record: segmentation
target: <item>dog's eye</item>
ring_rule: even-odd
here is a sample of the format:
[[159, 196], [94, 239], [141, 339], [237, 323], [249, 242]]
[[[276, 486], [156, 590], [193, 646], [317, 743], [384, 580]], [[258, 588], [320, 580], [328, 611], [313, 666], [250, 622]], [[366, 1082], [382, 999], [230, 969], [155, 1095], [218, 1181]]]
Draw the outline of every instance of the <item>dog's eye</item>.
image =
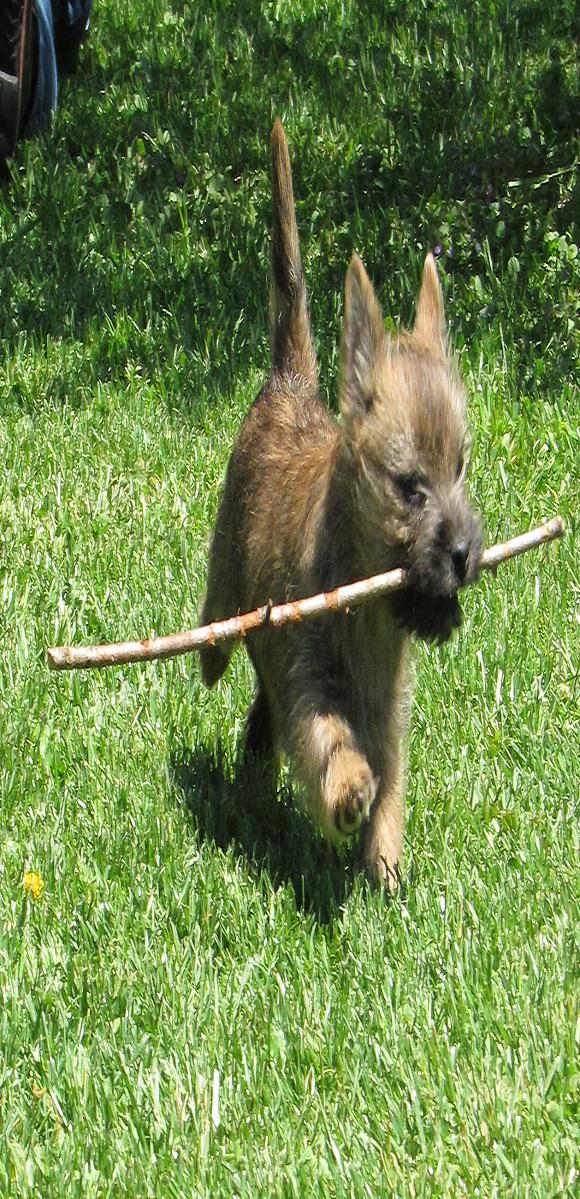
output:
[[406, 476], [399, 476], [397, 479], [397, 485], [403, 497], [407, 503], [415, 507], [422, 507], [426, 500], [426, 494], [420, 483], [416, 475], [410, 475]]
[[462, 455], [459, 459], [457, 464], [456, 471], [456, 481], [462, 480], [465, 476], [467, 469], [468, 460], [466, 456]]

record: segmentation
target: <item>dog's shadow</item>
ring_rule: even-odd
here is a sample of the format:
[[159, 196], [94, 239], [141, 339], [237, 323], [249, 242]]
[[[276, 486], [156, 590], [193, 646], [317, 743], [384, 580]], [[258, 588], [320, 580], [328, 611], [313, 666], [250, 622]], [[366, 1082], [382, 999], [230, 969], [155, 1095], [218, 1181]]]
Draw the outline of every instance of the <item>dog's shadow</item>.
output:
[[290, 784], [277, 785], [272, 768], [258, 760], [249, 760], [240, 754], [231, 765], [220, 742], [212, 750], [202, 745], [191, 749], [184, 747], [171, 755], [171, 778], [176, 791], [182, 795], [198, 837], [223, 849], [232, 849], [256, 875], [267, 874], [275, 888], [290, 883], [293, 889], [298, 910], [307, 912], [321, 923], [330, 923], [352, 890], [355, 872], [350, 858], [328, 846], [315, 831], [307, 815], [292, 798]]

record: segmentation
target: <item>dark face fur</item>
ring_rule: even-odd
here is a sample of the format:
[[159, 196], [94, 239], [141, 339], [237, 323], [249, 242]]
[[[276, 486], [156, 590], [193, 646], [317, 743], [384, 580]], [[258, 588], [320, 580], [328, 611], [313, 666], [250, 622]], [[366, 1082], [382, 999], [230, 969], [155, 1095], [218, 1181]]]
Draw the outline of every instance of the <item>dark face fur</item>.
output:
[[354, 259], [347, 276], [341, 405], [344, 429], [344, 448], [349, 464], [358, 552], [362, 568], [370, 575], [397, 565], [408, 569], [409, 586], [391, 598], [392, 611], [403, 626], [423, 637], [444, 641], [461, 621], [458, 591], [475, 578], [482, 547], [481, 525], [470, 504], [465, 487], [468, 445], [465, 423], [465, 399], [461, 381], [445, 345], [442, 300], [434, 262], [430, 256], [426, 261], [413, 332], [391, 341], [385, 335], [381, 312], [360, 260]]

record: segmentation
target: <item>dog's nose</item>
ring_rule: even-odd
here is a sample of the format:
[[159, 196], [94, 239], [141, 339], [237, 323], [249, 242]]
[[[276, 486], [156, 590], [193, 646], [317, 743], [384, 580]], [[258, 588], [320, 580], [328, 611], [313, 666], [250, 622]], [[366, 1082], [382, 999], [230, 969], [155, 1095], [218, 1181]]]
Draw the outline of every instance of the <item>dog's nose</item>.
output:
[[466, 539], [455, 545], [451, 552], [452, 563], [457, 577], [460, 583], [464, 582], [466, 575], [470, 549], [469, 543]]

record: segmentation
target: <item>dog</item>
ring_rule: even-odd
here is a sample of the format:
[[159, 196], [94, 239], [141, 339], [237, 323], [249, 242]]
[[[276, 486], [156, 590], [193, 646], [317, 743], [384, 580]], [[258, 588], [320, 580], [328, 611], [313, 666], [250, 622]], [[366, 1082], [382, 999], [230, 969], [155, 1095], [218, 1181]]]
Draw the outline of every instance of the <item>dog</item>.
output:
[[[276, 760], [280, 751], [288, 755], [305, 790], [311, 815], [329, 840], [350, 838], [360, 829], [360, 857], [368, 877], [394, 893], [399, 883], [404, 823], [405, 748], [410, 706], [410, 635], [443, 642], [461, 622], [459, 591], [475, 579], [482, 547], [481, 523], [468, 498], [465, 479], [469, 448], [464, 387], [447, 344], [442, 294], [432, 254], [425, 259], [412, 330], [387, 335], [378, 300], [360, 258], [354, 253], [346, 274], [338, 422], [320, 397], [295, 212], [289, 152], [282, 125], [277, 120], [272, 131], [273, 209], [270, 378], [247, 414], [230, 460], [210, 550], [207, 588], [201, 615], [204, 624], [255, 608], [269, 599], [287, 601], [400, 566], [409, 573], [405, 591], [369, 600], [349, 614], [328, 614], [313, 622], [262, 630], [248, 636], [245, 643], [257, 675], [257, 690], [247, 718], [246, 752]], [[202, 680], [211, 688], [226, 670], [235, 642], [224, 642], [201, 650]]]

